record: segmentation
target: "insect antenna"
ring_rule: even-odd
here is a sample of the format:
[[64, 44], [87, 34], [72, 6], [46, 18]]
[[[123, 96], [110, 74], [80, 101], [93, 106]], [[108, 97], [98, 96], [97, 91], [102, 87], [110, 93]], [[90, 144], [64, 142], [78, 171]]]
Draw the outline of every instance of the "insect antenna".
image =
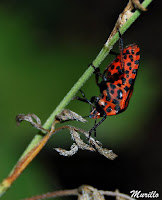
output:
[[83, 118], [89, 118], [89, 114], [88, 116], [83, 116]]

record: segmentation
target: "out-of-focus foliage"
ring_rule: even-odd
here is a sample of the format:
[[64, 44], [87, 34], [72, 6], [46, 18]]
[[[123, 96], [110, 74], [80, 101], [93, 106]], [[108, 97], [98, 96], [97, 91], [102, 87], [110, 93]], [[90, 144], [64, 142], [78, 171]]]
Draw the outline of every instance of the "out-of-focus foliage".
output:
[[[124, 5], [105, 1], [101, 4], [96, 1], [79, 2], [68, 3], [64, 0], [59, 3], [52, 3], [49, 1], [43, 1], [39, 2], [35, 0], [30, 2], [1, 3], [0, 12], [0, 89], [1, 93], [0, 102], [1, 107], [0, 120], [1, 124], [0, 128], [1, 132], [0, 156], [1, 160], [0, 169], [0, 179], [5, 178], [16, 162], [37, 131], [27, 123], [22, 123], [20, 127], [16, 127], [15, 116], [20, 113], [35, 113], [44, 122], [69, 90], [87, 68], [88, 64], [91, 63], [103, 45], [115, 22], [117, 17]], [[127, 151], [128, 160], [126, 161], [129, 166], [129, 159], [132, 151], [136, 157], [140, 157], [141, 153], [145, 144], [150, 144], [152, 140], [153, 134], [158, 134], [160, 129], [158, 128], [160, 123], [159, 117], [160, 82], [160, 69], [153, 41], [148, 40], [149, 36], [157, 31], [152, 32], [151, 27], [154, 21], [151, 17], [155, 18], [156, 14], [150, 14], [155, 12], [154, 8], [150, 8], [149, 13], [144, 14], [126, 34], [123, 38], [126, 45], [130, 43], [138, 43], [141, 48], [141, 60], [140, 67], [134, 89], [134, 92], [127, 110], [122, 114], [108, 118], [97, 130], [97, 139], [106, 145], [119, 155], [119, 159]], [[58, 170], [63, 168], [57, 165], [53, 170], [48, 168], [50, 164], [43, 161], [41, 155], [38, 156], [18, 179], [2, 199], [6, 200], [11, 199], [19, 199], [36, 194], [66, 187], [65, 181], [69, 176], [59, 176]], [[67, 132], [63, 132], [56, 135], [53, 140], [48, 143], [50, 151], [54, 147], [69, 147], [72, 142]], [[90, 109], [89, 105], [76, 101], [72, 101], [68, 108], [84, 116], [89, 114]], [[99, 91], [93, 77], [82, 87], [88, 99], [93, 95], [99, 95]], [[57, 162], [58, 156], [56, 152], [51, 158], [46, 146], [41, 154], [52, 159], [54, 167]], [[89, 130], [93, 125], [94, 121], [90, 118], [88, 123], [82, 125], [76, 121], [70, 123]], [[79, 183], [79, 179], [73, 181], [72, 187], [79, 187], [74, 183], [80, 184], [92, 184], [85, 178], [91, 174], [89, 172], [85, 177], [84, 182]], [[113, 58], [111, 55], [101, 66], [102, 71]], [[72, 159], [63, 159], [64, 169]], [[95, 159], [95, 153], [88, 155], [88, 160]], [[77, 161], [73, 160], [74, 164], [72, 164], [74, 174], [76, 168], [75, 164]], [[137, 186], [130, 178], [130, 185]], [[115, 187], [121, 190], [120, 185], [116, 184]], [[152, 189], [156, 190], [157, 181]], [[79, 159], [78, 153], [73, 159]], [[143, 168], [148, 167], [147, 164], [143, 163]], [[114, 49], [118, 52], [118, 44]], [[152, 144], [154, 148], [156, 154], [156, 145]], [[128, 188], [125, 192], [128, 193], [131, 187]], [[126, 164], [119, 162], [119, 166]], [[92, 185], [98, 187], [97, 182]], [[110, 180], [110, 182], [114, 181], [113, 186], [115, 185], [115, 180]], [[152, 40], [157, 40], [153, 35]], [[147, 145], [148, 150], [153, 151]], [[90, 170], [94, 167], [90, 165]], [[98, 172], [96, 168], [96, 177]], [[155, 180], [149, 179], [150, 182]], [[144, 36], [148, 33], [148, 37]], [[109, 165], [113, 164], [109, 161]]]

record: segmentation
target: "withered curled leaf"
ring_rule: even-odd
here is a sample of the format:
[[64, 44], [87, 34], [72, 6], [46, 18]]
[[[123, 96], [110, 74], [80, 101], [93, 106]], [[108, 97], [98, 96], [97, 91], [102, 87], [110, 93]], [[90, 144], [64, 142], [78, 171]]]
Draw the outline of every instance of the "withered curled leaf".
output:
[[64, 109], [60, 114], [55, 117], [56, 119], [57, 120], [61, 122], [64, 121], [74, 120], [85, 123], [86, 122], [88, 121], [83, 118], [83, 117], [72, 111], [67, 109]]

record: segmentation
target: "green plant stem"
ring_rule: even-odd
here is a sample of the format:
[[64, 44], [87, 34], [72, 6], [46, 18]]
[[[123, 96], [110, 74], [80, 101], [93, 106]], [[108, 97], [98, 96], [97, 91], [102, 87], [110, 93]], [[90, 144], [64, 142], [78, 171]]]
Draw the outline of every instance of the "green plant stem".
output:
[[[82, 86], [93, 73], [94, 69], [91, 67], [89, 67], [79, 79], [71, 89], [60, 103], [49, 117], [45, 123], [44, 122], [43, 128], [48, 129], [49, 129], [53, 122], [56, 115], [57, 115], [68, 105], [71, 100]], [[93, 62], [94, 67], [98, 67], [109, 53], [109, 52], [112, 48], [114, 44], [118, 41], [119, 37], [118, 33], [112, 37], [107, 46], [104, 45], [104, 46], [99, 53], [96, 58]], [[33, 139], [24, 152], [20, 158], [18, 162], [23, 159], [28, 152], [30, 152], [33, 147], [38, 144], [43, 137], [43, 134], [38, 133]], [[125, 24], [121, 27], [120, 32], [122, 34], [127, 30], [140, 15], [141, 13], [140, 11], [136, 10], [134, 14], [129, 18]], [[0, 184], [0, 196], [6, 191], [9, 186], [5, 186], [4, 184]], [[146, 8], [152, 1], [153, 0], [145, 0], [142, 5]], [[12, 170], [10, 174], [14, 171]]]

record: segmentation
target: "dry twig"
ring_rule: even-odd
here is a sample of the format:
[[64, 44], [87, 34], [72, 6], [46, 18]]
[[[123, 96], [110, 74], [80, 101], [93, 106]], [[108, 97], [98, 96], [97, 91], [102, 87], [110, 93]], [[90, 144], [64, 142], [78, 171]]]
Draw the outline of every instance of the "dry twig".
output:
[[142, 11], [146, 11], [147, 9], [143, 7], [143, 5], [138, 1], [140, 0], [129, 0], [128, 4], [127, 5], [124, 9], [122, 13], [119, 16], [113, 30], [112, 31], [106, 43], [105, 42], [105, 46], [108, 46], [109, 42], [112, 38], [118, 31], [126, 22], [133, 14], [133, 12], [134, 14], [133, 9], [136, 8]]
[[105, 197], [103, 196], [109, 196], [116, 197], [116, 200], [134, 200], [136, 199], [132, 198], [128, 195], [121, 193], [117, 190], [115, 192], [111, 191], [107, 191], [99, 190], [91, 186], [87, 185], [83, 185], [79, 187], [80, 188], [70, 190], [66, 190], [51, 192], [41, 195], [36, 196], [29, 198], [23, 199], [26, 200], [39, 200], [49, 198], [53, 198], [61, 196], [71, 196], [73, 195], [78, 196], [78, 200], [105, 200]]

